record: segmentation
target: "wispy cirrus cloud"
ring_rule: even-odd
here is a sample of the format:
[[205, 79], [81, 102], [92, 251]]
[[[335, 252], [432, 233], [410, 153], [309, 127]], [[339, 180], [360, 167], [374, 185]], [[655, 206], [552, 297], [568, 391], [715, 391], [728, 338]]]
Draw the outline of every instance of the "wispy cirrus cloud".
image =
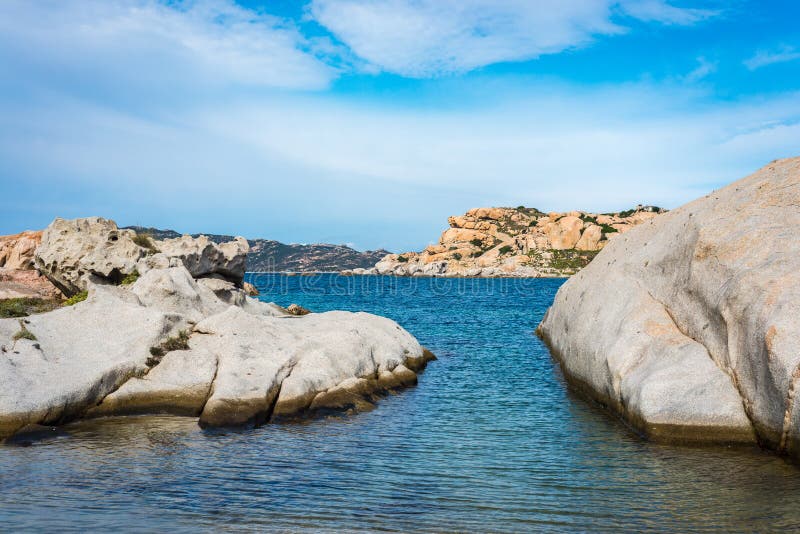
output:
[[760, 50], [752, 57], [743, 62], [746, 67], [750, 70], [755, 70], [769, 65], [797, 60], [800, 59], [800, 50], [792, 46], [784, 45], [776, 49], [770, 50]]
[[720, 11], [711, 9], [686, 8], [674, 6], [663, 0], [630, 0], [621, 2], [621, 9], [630, 16], [645, 22], [655, 22], [670, 25], [690, 25], [695, 24], [718, 15]]
[[131, 87], [139, 90], [158, 86], [191, 88], [239, 86], [293, 89], [323, 89], [337, 76], [336, 70], [318, 59], [310, 50], [313, 46], [290, 21], [243, 8], [231, 0], [160, 1], [156, 0], [74, 0], [31, 2], [26, 0], [4, 0], [0, 5], [0, 57], [22, 70], [46, 72], [50, 76], [61, 76], [68, 82], [90, 74], [94, 83], [110, 83], [117, 87]]
[[690, 25], [715, 15], [716, 11], [675, 7], [663, 0], [562, 0], [558, 2], [534, 2], [524, 0], [312, 0], [309, 9], [311, 16], [333, 33], [357, 55], [383, 70], [405, 76], [423, 78], [442, 74], [461, 73], [494, 63], [528, 60], [586, 45], [599, 36], [626, 33], [625, 19], [636, 19], [645, 22], [678, 25]]

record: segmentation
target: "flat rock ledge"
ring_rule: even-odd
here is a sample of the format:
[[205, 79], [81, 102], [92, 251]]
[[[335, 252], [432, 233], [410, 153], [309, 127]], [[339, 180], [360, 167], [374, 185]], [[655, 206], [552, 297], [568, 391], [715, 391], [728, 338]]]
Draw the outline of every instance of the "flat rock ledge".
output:
[[[202, 278], [195, 278], [189, 270], [203, 262], [194, 262], [189, 267], [171, 260], [169, 268], [152, 265], [131, 284], [117, 286], [97, 277], [74, 276], [76, 262], [66, 262], [67, 277], [59, 267], [60, 262], [50, 262], [49, 275], [88, 288], [87, 300], [49, 312], [20, 319], [0, 319], [0, 440], [39, 425], [53, 426], [88, 417], [140, 414], [171, 414], [198, 417], [202, 427], [258, 425], [280, 418], [302, 417], [330, 410], [359, 410], [367, 408], [382, 394], [417, 383], [417, 374], [435, 357], [394, 321], [370, 314], [338, 311], [294, 316], [282, 307], [250, 298], [235, 282], [208, 276], [209, 268], [195, 269]], [[57, 221], [61, 239], [72, 242], [71, 227], [83, 232], [87, 223]], [[203, 241], [193, 244], [184, 238], [179, 244], [182, 250], [205, 250], [209, 245]], [[107, 264], [122, 265], [131, 248], [124, 247], [121, 258], [107, 257]], [[231, 245], [238, 259], [240, 244]], [[104, 248], [113, 249], [120, 237]]]
[[775, 161], [757, 173], [648, 222], [611, 241], [589, 266], [563, 284], [537, 331], [559, 363], [569, 384], [612, 410], [647, 437], [657, 441], [679, 443], [754, 443], [800, 459], [800, 404], [795, 401], [800, 372], [800, 246], [797, 230], [800, 225], [800, 158]]

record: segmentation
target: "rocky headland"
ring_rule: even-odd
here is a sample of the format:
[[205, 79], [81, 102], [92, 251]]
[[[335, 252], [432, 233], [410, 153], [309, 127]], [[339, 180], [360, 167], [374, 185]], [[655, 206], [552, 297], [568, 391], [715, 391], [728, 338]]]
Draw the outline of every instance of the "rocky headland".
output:
[[[289, 244], [262, 238], [247, 239], [250, 249], [246, 260], [248, 272], [271, 272], [304, 273], [335, 272], [352, 269], [371, 268], [375, 263], [388, 254], [386, 250], [375, 250], [359, 251], [345, 245], [320, 243], [310, 244]], [[176, 238], [181, 236], [178, 231], [132, 226], [127, 228], [159, 240]], [[234, 240], [233, 236], [213, 234], [202, 234], [215, 243], [222, 243]], [[201, 234], [193, 234], [192, 237], [199, 237]]]
[[639, 206], [625, 212], [598, 214], [575, 211], [567, 213], [545, 213], [521, 206], [516, 208], [482, 208], [472, 209], [463, 215], [448, 217], [449, 228], [442, 233], [438, 243], [422, 251], [386, 255], [371, 269], [355, 269], [344, 274], [374, 274], [404, 276], [508, 277], [559, 277], [570, 276], [587, 265], [610, 240], [638, 225], [654, 218], [665, 210], [651, 206]]
[[589, 266], [564, 283], [538, 329], [572, 385], [623, 417], [627, 422], [651, 439], [674, 442], [756, 443], [800, 459], [800, 402], [796, 402], [800, 373], [800, 275], [800, 158], [775, 161], [752, 175], [650, 221], [612, 240]]
[[[201, 426], [249, 425], [330, 410], [356, 410], [369, 407], [383, 393], [416, 383], [417, 373], [434, 357], [407, 332], [391, 320], [365, 313], [335, 312], [311, 313], [299, 307], [289, 310], [248, 297], [243, 279], [249, 245], [241, 237], [219, 244], [207, 238], [186, 236], [157, 240], [97, 217], [72, 220], [57, 219], [40, 235], [26, 236], [24, 262], [4, 260], [17, 271], [38, 273], [67, 298], [50, 311], [10, 308], [17, 316], [0, 319], [0, 439], [43, 425], [57, 425], [81, 418], [115, 415], [165, 413], [197, 417]], [[7, 249], [20, 250], [19, 240]], [[0, 257], [18, 258], [10, 253]]]

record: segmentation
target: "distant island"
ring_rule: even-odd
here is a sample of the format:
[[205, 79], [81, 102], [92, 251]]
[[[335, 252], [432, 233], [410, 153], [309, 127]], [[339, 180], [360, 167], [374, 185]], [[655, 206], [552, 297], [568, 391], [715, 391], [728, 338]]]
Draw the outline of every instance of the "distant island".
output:
[[[346, 245], [328, 244], [286, 244], [272, 239], [248, 239], [250, 251], [247, 257], [247, 271], [252, 272], [336, 272], [350, 269], [371, 268], [390, 252], [383, 249], [378, 250], [358, 251]], [[124, 228], [133, 230], [140, 234], [147, 234], [158, 240], [178, 238], [183, 234], [172, 230], [167, 230], [150, 227], [130, 226]], [[235, 236], [211, 234], [202, 234], [207, 236], [212, 242], [221, 243], [233, 240]], [[196, 238], [201, 234], [190, 234]]]

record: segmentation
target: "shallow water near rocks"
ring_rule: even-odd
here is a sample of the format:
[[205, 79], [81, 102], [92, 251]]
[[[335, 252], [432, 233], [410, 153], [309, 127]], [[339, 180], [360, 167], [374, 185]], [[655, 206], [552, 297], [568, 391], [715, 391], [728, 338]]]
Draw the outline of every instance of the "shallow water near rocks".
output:
[[182, 530], [371, 531], [493, 531], [500, 532], [586, 530], [719, 531], [760, 531], [800, 527], [800, 469], [756, 448], [685, 448], [648, 444], [607, 413], [569, 393], [549, 353], [533, 332], [563, 280], [429, 279], [375, 277], [252, 275], [248, 279], [260, 288], [262, 300], [300, 304], [316, 312], [334, 309], [361, 310], [393, 317], [439, 357], [421, 376], [419, 385], [383, 399], [369, 412], [234, 431], [203, 432], [194, 419], [161, 416], [105, 419], [68, 425], [51, 437], [0, 447], [0, 522], [5, 530], [118, 529], [128, 531]]

